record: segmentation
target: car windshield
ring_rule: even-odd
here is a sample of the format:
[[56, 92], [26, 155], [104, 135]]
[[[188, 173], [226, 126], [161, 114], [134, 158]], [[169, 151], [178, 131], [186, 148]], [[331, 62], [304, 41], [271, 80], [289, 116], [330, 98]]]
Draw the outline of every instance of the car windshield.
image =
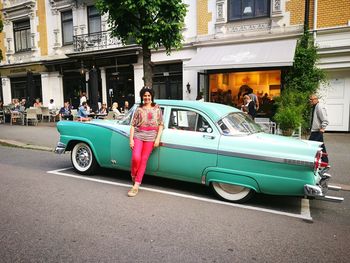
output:
[[262, 131], [261, 127], [252, 120], [248, 115], [241, 112], [237, 112], [235, 113], [231, 113], [227, 115], [218, 121], [218, 124], [224, 135], [248, 135], [260, 132], [262, 132]]
[[121, 119], [117, 121], [119, 124], [126, 125], [130, 125], [132, 117], [138, 105], [136, 104], [135, 103], [131, 109], [129, 109], [129, 110]]

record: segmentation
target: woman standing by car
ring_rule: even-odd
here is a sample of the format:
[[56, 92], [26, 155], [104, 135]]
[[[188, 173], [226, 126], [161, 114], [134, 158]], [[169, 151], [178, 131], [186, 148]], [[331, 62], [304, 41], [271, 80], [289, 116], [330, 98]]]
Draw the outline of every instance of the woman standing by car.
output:
[[140, 92], [141, 102], [134, 115], [131, 123], [130, 134], [130, 147], [132, 150], [131, 171], [131, 175], [133, 183], [133, 187], [129, 190], [128, 195], [129, 197], [133, 197], [137, 195], [139, 187], [142, 181], [143, 176], [146, 169], [148, 159], [153, 149], [159, 146], [161, 136], [163, 129], [163, 124], [162, 113], [160, 107], [154, 103], [154, 91], [148, 87], [143, 87]]

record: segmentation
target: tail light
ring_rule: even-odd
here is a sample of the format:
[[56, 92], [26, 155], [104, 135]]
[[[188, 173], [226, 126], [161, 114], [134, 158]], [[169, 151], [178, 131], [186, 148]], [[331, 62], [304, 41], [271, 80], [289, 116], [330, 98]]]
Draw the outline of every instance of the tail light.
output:
[[320, 168], [324, 168], [328, 166], [328, 163], [327, 162], [323, 162], [322, 159], [323, 156], [328, 156], [328, 154], [323, 152], [321, 151], [323, 150], [320, 150], [316, 153], [314, 165], [314, 169], [315, 171], [319, 169]]

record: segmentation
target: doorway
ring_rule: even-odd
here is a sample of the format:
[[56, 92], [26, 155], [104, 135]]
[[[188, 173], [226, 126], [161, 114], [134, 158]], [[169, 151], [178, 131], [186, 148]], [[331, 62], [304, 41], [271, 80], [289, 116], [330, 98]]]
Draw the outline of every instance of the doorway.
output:
[[129, 101], [129, 105], [130, 109], [135, 102], [134, 85], [134, 73], [132, 64], [127, 66], [119, 66], [117, 72], [115, 68], [111, 68], [106, 70], [107, 87], [107, 101], [109, 106], [112, 106], [113, 102], [117, 102], [121, 111], [124, 106], [125, 101]]
[[153, 87], [155, 94], [155, 99], [167, 99], [182, 100], [183, 96], [182, 70], [182, 63], [175, 63], [177, 64], [172, 64], [156, 65], [153, 70]]
[[70, 103], [74, 108], [78, 108], [80, 103], [80, 94], [82, 91], [86, 92], [86, 84], [85, 75], [83, 75], [78, 72], [65, 72], [63, 78], [63, 83], [64, 101], [69, 101]]

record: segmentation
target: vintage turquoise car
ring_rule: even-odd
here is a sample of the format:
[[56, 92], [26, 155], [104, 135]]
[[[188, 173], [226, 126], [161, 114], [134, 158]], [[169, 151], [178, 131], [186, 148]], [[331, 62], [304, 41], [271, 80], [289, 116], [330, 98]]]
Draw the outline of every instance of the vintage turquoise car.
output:
[[[245, 114], [235, 108], [219, 104], [195, 101], [157, 100], [163, 112], [164, 122], [164, 129], [161, 139], [160, 147], [153, 151], [148, 162], [146, 174], [207, 185], [221, 198], [233, 202], [243, 202], [248, 200], [255, 192], [274, 195], [304, 196], [341, 202], [342, 198], [326, 196], [330, 175], [326, 172], [330, 169], [327, 164], [320, 161], [322, 154], [320, 143], [264, 133], [259, 126]], [[71, 151], [71, 157], [72, 165], [79, 174], [92, 174], [99, 167], [130, 170], [131, 151], [129, 147], [129, 136], [130, 124], [136, 105], [120, 120], [93, 120], [88, 122], [66, 121], [61, 121], [56, 125], [60, 135], [60, 141], [57, 146], [56, 153]]]

